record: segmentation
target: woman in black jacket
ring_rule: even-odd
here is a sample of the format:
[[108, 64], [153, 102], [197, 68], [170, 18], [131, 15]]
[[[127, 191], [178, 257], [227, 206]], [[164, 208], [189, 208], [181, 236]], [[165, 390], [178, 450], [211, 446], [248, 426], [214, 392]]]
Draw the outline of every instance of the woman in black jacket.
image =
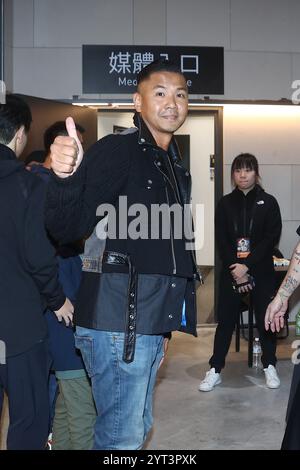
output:
[[275, 334], [264, 329], [264, 317], [266, 309], [275, 291], [275, 276], [273, 264], [273, 251], [280, 238], [282, 224], [279, 206], [275, 198], [265, 192], [259, 184], [259, 170], [256, 156], [246, 153], [237, 156], [232, 163], [231, 172], [232, 181], [235, 187], [231, 194], [223, 196], [217, 207], [215, 220], [216, 240], [219, 253], [222, 263], [217, 314], [218, 324], [215, 336], [213, 354], [209, 362], [211, 368], [199, 385], [199, 391], [210, 391], [221, 382], [220, 372], [225, 365], [225, 359], [229, 349], [233, 332], [239, 318], [241, 298], [241, 294], [252, 291], [255, 315], [263, 353], [261, 358], [265, 373], [267, 388], [279, 388], [280, 382], [276, 370], [276, 338]]

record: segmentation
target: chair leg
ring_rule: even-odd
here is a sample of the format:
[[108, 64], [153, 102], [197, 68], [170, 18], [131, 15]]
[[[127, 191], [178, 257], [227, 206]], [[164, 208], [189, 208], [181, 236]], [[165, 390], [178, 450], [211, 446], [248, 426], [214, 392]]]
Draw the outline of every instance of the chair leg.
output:
[[243, 339], [247, 340], [245, 332], [245, 327], [244, 323], [243, 310], [241, 310], [240, 315], [240, 331], [241, 329]]
[[250, 292], [249, 296], [249, 300], [248, 321], [248, 336], [249, 334], [248, 341], [248, 367], [252, 368], [253, 364], [253, 302], [252, 295]]
[[240, 352], [240, 326], [239, 319], [240, 321], [239, 317], [236, 325], [235, 334], [235, 348], [236, 352]]

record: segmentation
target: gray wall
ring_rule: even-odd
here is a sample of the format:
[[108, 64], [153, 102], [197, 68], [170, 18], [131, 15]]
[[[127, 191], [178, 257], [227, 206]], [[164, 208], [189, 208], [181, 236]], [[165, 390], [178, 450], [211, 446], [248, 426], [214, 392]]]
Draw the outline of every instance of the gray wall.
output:
[[9, 0], [4, 0], [3, 4], [4, 14], [4, 79], [7, 91], [11, 91], [13, 87], [13, 3]]
[[225, 46], [225, 99], [277, 99], [291, 97], [291, 84], [294, 79], [300, 79], [300, 0], [104, 0], [11, 0], [13, 4], [14, 32], [13, 39], [14, 91], [26, 94], [57, 99], [64, 98], [71, 98], [73, 94], [81, 94], [82, 87], [81, 76], [81, 44], [151, 44], [217, 46]]

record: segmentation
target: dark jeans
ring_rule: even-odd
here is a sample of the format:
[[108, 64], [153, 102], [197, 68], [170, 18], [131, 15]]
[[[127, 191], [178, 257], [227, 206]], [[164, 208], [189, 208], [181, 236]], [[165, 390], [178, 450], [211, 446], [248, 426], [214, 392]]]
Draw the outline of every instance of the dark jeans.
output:
[[8, 430], [7, 445], [7, 450], [40, 450], [44, 449], [47, 441], [49, 421], [49, 408], [48, 385], [49, 368], [50, 364], [48, 353], [48, 346], [46, 341], [41, 341], [28, 351], [13, 357], [8, 357], [5, 364], [0, 364], [0, 396], [4, 389], [8, 396], [10, 421]]
[[[215, 335], [213, 355], [209, 362], [210, 366], [215, 368], [218, 373], [225, 365], [225, 360], [231, 343], [232, 335], [235, 329], [236, 324], [239, 319], [241, 300], [241, 296], [233, 291], [231, 283], [231, 276], [223, 272], [220, 279], [220, 285], [218, 307], [218, 324]], [[266, 309], [274, 293], [274, 280], [266, 275], [266, 279], [257, 279], [255, 287], [252, 294], [256, 322], [262, 348], [262, 364], [265, 369], [269, 364], [276, 366], [276, 334], [265, 330], [264, 324], [264, 320]]]
[[94, 449], [111, 450], [137, 450], [141, 448], [152, 426], [153, 419], [152, 406], [154, 385], [160, 362], [163, 356], [163, 345], [164, 339], [162, 335], [145, 335], [137, 334], [134, 361], [126, 364], [123, 360], [124, 333], [103, 331], [83, 328], [76, 326], [76, 346], [80, 349], [89, 375], [91, 379], [93, 394], [98, 414], [95, 427], [95, 434]]

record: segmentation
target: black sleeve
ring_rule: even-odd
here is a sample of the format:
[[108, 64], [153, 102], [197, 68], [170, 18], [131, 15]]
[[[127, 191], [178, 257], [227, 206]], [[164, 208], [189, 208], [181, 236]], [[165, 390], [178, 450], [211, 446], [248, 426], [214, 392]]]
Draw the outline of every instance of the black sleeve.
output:
[[220, 257], [225, 268], [229, 268], [229, 266], [233, 264], [238, 262], [236, 256], [236, 249], [230, 236], [227, 229], [228, 225], [227, 214], [224, 199], [223, 197], [219, 202], [216, 209], [215, 220], [215, 233], [217, 246]]
[[27, 202], [24, 227], [24, 256], [27, 270], [31, 275], [35, 282], [41, 295], [50, 309], [54, 311], [62, 307], [65, 301], [66, 297], [58, 280], [58, 266], [54, 249], [49, 241], [45, 226], [44, 213], [44, 207], [46, 195], [46, 185], [37, 178], [32, 187]]
[[252, 250], [250, 254], [243, 262], [249, 269], [254, 266], [265, 258], [267, 253], [271, 255], [273, 254], [273, 250], [280, 238], [282, 227], [282, 222], [280, 210], [277, 200], [272, 196], [270, 198], [270, 203], [266, 215], [264, 237], [262, 241], [256, 245], [256, 247]]
[[59, 178], [53, 173], [49, 182], [46, 206], [46, 225], [51, 235], [61, 243], [69, 243], [83, 238], [92, 231], [96, 223], [96, 209], [102, 203], [114, 203], [128, 177], [129, 163], [129, 152], [122, 136], [110, 135], [94, 144], [85, 155], [80, 166], [74, 175], [64, 179]]

